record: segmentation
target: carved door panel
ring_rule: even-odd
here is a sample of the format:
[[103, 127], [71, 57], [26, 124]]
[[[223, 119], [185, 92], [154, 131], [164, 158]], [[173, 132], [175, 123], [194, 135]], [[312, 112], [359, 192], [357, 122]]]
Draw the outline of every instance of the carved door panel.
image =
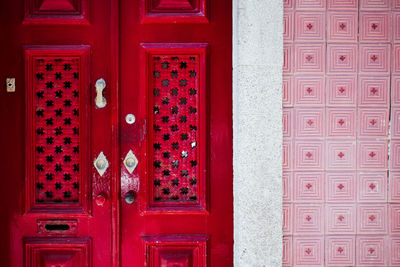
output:
[[[132, 171], [121, 162], [121, 253], [122, 266], [197, 266], [232, 266], [233, 221], [232, 212], [232, 174], [231, 93], [231, 0], [218, 1], [191, 0], [175, 1], [134, 1], [122, 0], [121, 5], [120, 52], [122, 56], [120, 61], [121, 95], [121, 158], [127, 160], [135, 154], [132, 166], [137, 166]], [[135, 122], [131, 122], [129, 114], [135, 115]]]
[[7, 92], [3, 85], [0, 90], [2, 133], [0, 137], [3, 150], [1, 154], [3, 185], [0, 192], [2, 215], [1, 226], [2, 252], [1, 266], [111, 266], [111, 260], [110, 168], [106, 168], [106, 160], [97, 164], [104, 172], [101, 176], [92, 162], [102, 152], [110, 161], [111, 149], [110, 104], [99, 110], [95, 105], [95, 81], [101, 77], [108, 81], [104, 92], [105, 98], [109, 99], [112, 86], [110, 64], [109, 12], [110, 0], [89, 1], [85, 0], [17, 0], [19, 1], [1, 1], [0, 6], [3, 27], [1, 57], [4, 63], [0, 67], [0, 79], [4, 85], [7, 78], [15, 78], [15, 92]]

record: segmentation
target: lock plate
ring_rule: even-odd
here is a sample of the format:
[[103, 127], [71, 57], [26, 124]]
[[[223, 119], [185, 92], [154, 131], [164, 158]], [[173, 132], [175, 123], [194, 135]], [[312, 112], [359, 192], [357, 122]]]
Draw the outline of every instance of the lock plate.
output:
[[6, 84], [7, 92], [15, 92], [15, 78], [7, 78], [6, 80]]

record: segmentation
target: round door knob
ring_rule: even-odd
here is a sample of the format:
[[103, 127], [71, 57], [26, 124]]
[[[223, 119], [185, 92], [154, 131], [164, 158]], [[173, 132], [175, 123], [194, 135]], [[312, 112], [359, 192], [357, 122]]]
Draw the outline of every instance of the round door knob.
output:
[[124, 198], [126, 203], [128, 204], [132, 204], [135, 200], [134, 194], [132, 192], [128, 192], [125, 196]]
[[126, 159], [126, 166], [131, 168], [135, 166], [137, 162], [136, 162], [134, 158], [130, 157]]
[[99, 159], [96, 163], [96, 167], [101, 170], [102, 170], [106, 167], [107, 163], [104, 159]]
[[103, 206], [106, 200], [106, 197], [104, 193], [102, 193], [98, 195], [97, 196], [95, 200], [97, 205], [99, 206]]
[[133, 124], [135, 121], [135, 116], [132, 114], [127, 114], [125, 118], [127, 123], [129, 124]]

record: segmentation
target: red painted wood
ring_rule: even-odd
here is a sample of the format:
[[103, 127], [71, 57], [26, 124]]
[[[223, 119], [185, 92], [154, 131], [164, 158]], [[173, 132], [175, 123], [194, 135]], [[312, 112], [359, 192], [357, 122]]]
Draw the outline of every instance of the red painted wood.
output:
[[146, 257], [145, 266], [153, 267], [166, 266], [184, 266], [199, 267], [206, 266], [207, 260], [207, 245], [208, 235], [156, 235], [154, 236], [143, 236], [144, 246], [145, 244]]
[[[74, 7], [80, 5], [79, 15], [73, 13], [63, 0], [51, 7], [34, 7], [37, 13], [34, 17], [23, 12], [27, 3], [39, 4], [44, 1], [17, 0], [12, 2], [0, 1], [0, 9], [5, 38], [1, 44], [0, 56], [7, 64], [0, 65], [0, 81], [16, 77], [16, 93], [8, 93], [0, 89], [0, 116], [3, 129], [0, 138], [3, 184], [0, 188], [0, 201], [1, 205], [0, 236], [4, 245], [1, 250], [2, 266], [31, 266], [72, 264], [72, 266], [143, 266], [152, 262], [149, 244], [157, 244], [154, 266], [162, 266], [168, 263], [192, 266], [233, 266], [232, 136], [231, 75], [231, 3], [227, 0], [210, 2], [206, 9], [214, 11], [206, 16], [205, 1], [186, 1], [195, 7], [189, 12], [187, 5], [177, 6], [175, 1], [162, 1], [151, 10], [155, 15], [148, 21], [143, 20], [144, 0], [120, 0], [72, 1]], [[38, 209], [33, 197], [35, 192], [30, 173], [35, 157], [31, 154], [33, 110], [32, 105], [33, 75], [29, 63], [33, 55], [45, 56], [56, 52], [65, 57], [83, 56], [80, 73], [87, 73], [87, 79], [82, 79], [81, 112], [88, 108], [81, 125], [86, 125], [88, 134], [81, 136], [81, 143], [87, 145], [86, 156], [81, 159], [87, 171], [81, 178], [81, 198], [77, 204], [46, 204]], [[198, 114], [198, 185], [197, 200], [183, 202], [172, 200], [157, 202], [150, 193], [151, 186], [150, 151], [147, 146], [152, 142], [149, 123], [152, 118], [148, 111], [154, 101], [148, 94], [151, 80], [144, 77], [150, 72], [145, 54], [150, 51], [171, 56], [197, 54], [199, 61], [197, 72], [199, 98], [197, 106]], [[101, 110], [94, 106], [95, 90], [94, 83], [100, 78], [104, 78], [107, 84], [104, 94], [108, 105]], [[111, 164], [102, 178], [93, 167], [93, 161], [102, 150]], [[127, 172], [122, 161], [129, 150], [133, 150], [140, 163], [132, 175]], [[125, 203], [124, 197], [130, 191], [136, 198], [132, 206]], [[136, 115], [136, 122], [130, 126], [124, 121], [127, 113]]]
[[121, 158], [120, 153], [120, 129], [119, 125], [120, 121], [120, 87], [119, 65], [120, 55], [119, 50], [120, 42], [119, 30], [120, 24], [120, 8], [119, 1], [113, 0], [110, 3], [110, 42], [111, 66], [110, 81], [113, 88], [111, 95], [111, 101], [112, 107], [111, 116], [112, 138], [111, 142], [112, 146], [112, 164], [111, 168], [112, 174], [111, 189], [112, 193], [111, 198], [111, 229], [112, 233], [111, 242], [111, 263], [113, 267], [117, 267], [121, 266], [121, 233], [120, 220], [121, 190], [120, 163]]
[[[194, 23], [189, 17], [181, 20], [191, 23], [168, 23], [162, 18], [153, 17], [155, 23], [143, 24], [140, 15], [143, 10], [137, 9], [137, 5], [143, 7], [146, 1], [137, 1], [121, 0], [121, 25], [130, 25], [120, 27], [120, 64], [121, 154], [122, 160], [131, 149], [140, 163], [131, 175], [121, 164], [121, 193], [122, 197], [121, 210], [121, 266], [141, 266], [152, 257], [145, 244], [147, 236], [168, 236], [172, 239], [182, 236], [205, 235], [209, 237], [205, 251], [208, 266], [233, 266], [233, 231], [232, 168], [231, 91], [231, 1], [209, 1], [209, 23]], [[165, 201], [154, 201], [152, 193], [153, 145], [153, 89], [151, 85], [154, 77], [150, 62], [151, 55], [170, 56], [190, 55], [194, 53], [198, 54], [200, 59], [198, 78], [203, 80], [197, 91], [203, 99], [199, 102], [200, 130], [205, 132], [199, 143], [201, 159], [199, 169], [208, 185], [203, 187], [200, 192], [204, 193], [204, 200], [196, 203]], [[188, 255], [186, 247], [178, 245], [172, 255], [176, 256], [176, 265], [180, 264], [178, 257], [180, 251], [182, 255]], [[128, 191], [134, 193], [136, 201], [130, 205], [122, 199]], [[130, 113], [136, 116], [136, 122], [130, 125], [126, 123], [124, 117]], [[163, 89], [161, 84], [159, 94], [168, 94], [169, 87]], [[154, 260], [155, 264], [150, 266], [166, 266]], [[170, 84], [177, 82], [171, 76]], [[184, 17], [185, 10], [178, 11]], [[187, 266], [199, 266], [192, 263]], [[185, 88], [178, 86], [178, 90]], [[206, 50], [203, 44], [207, 44]], [[178, 66], [178, 78], [180, 69]], [[170, 119], [176, 118], [171, 115]]]
[[[27, 84], [25, 96], [25, 109], [26, 113], [25, 118], [26, 122], [25, 129], [25, 144], [26, 149], [25, 156], [25, 178], [25, 200], [26, 212], [48, 212], [79, 213], [87, 212], [91, 213], [90, 199], [91, 187], [87, 178], [90, 174], [89, 170], [91, 163], [89, 159], [90, 139], [91, 134], [89, 129], [90, 121], [88, 89], [89, 88], [88, 77], [90, 68], [88, 58], [90, 46], [49, 46], [24, 46], [25, 60], [25, 80]], [[77, 180], [79, 189], [76, 203], [70, 202], [66, 203], [60, 202], [47, 203], [45, 199], [39, 199], [35, 193], [37, 186], [37, 180], [40, 176], [35, 172], [37, 163], [43, 163], [37, 156], [42, 155], [36, 151], [39, 146], [47, 150], [42, 154], [46, 154], [56, 157], [58, 153], [48, 150], [53, 149], [57, 144], [63, 147], [67, 150], [67, 145], [63, 143], [58, 143], [60, 137], [68, 136], [68, 125], [63, 124], [44, 126], [46, 129], [44, 135], [54, 140], [53, 146], [45, 143], [39, 143], [35, 139], [37, 128], [36, 124], [40, 122], [39, 118], [36, 113], [39, 104], [43, 109], [50, 108], [38, 101], [37, 92], [37, 87], [43, 95], [49, 95], [48, 101], [54, 101], [56, 106], [59, 101], [54, 95], [55, 90], [60, 90], [67, 102], [77, 98], [65, 97], [66, 94], [75, 89], [79, 95], [79, 100], [77, 107], [79, 114], [79, 120], [75, 121], [80, 136], [74, 145], [79, 149], [79, 153], [65, 153], [65, 155], [71, 156], [74, 162], [78, 164], [79, 170]], [[35, 85], [35, 81], [39, 80], [35, 77], [39, 73], [43, 76], [46, 83], [54, 84], [54, 88], [61, 85], [53, 78], [54, 73], [50, 71], [39, 71], [35, 65], [38, 60], [49, 59], [53, 58], [57, 60], [79, 59], [78, 67], [73, 70], [77, 73], [78, 77], [77, 83], [72, 85], [72, 88], [65, 88], [61, 90], [61, 87], [48, 89], [39, 84]], [[71, 174], [75, 173], [71, 168], [68, 163], [61, 161], [60, 164], [64, 169], [60, 172], [55, 172], [50, 168], [54, 166], [50, 165], [44, 170], [53, 176], [52, 181], [58, 181], [64, 185], [65, 181], [61, 178], [56, 176], [61, 176], [65, 173]], [[43, 117], [53, 119], [55, 124], [60, 121], [59, 116], [53, 116], [51, 111], [46, 111]], [[63, 134], [54, 136], [52, 128], [61, 127]], [[51, 193], [56, 193], [63, 190], [59, 189], [49, 189]], [[65, 113], [67, 108], [65, 105], [60, 105], [60, 109]], [[61, 75], [68, 75], [67, 71], [58, 73]], [[71, 136], [77, 136], [72, 133], [70, 128]], [[64, 155], [64, 151], [58, 154]], [[65, 170], [69, 166], [70, 170]], [[62, 67], [63, 62], [59, 63]]]
[[[147, 171], [149, 175], [145, 174], [140, 191], [142, 212], [146, 213], [183, 212], [206, 211], [206, 202], [208, 170], [208, 157], [207, 153], [208, 137], [208, 127], [206, 77], [206, 69], [207, 43], [142, 43], [141, 56], [143, 71], [141, 87], [146, 89], [147, 108], [146, 112], [148, 135], [146, 139], [147, 145], [146, 156]], [[152, 59], [161, 55], [161, 62], [163, 55], [169, 65], [167, 71], [162, 71], [163, 69], [157, 69], [163, 76], [159, 78], [154, 78], [154, 63]], [[168, 177], [164, 176], [164, 180], [171, 180], [176, 179], [180, 184], [169, 186], [164, 182], [158, 186], [154, 185], [162, 175], [159, 170], [167, 170], [173, 172]], [[155, 196], [155, 190], [180, 188], [184, 189], [190, 187], [195, 191], [184, 194], [179, 192], [166, 194], [160, 193]], [[195, 82], [186, 86], [180, 86], [179, 81], [188, 77], [179, 73], [188, 73], [195, 69]], [[173, 154], [167, 159], [154, 149], [154, 143], [162, 142], [162, 151]], [[166, 105], [160, 102], [160, 97], [154, 95], [154, 88], [167, 98], [169, 102], [178, 102]], [[166, 123], [155, 118], [159, 114], [167, 116], [171, 123]], [[186, 171], [190, 172], [188, 181], [176, 171]], [[168, 135], [169, 139], [165, 141], [156, 137], [160, 132]], [[165, 129], [174, 125], [184, 129], [175, 132]], [[190, 160], [195, 160], [197, 172], [191, 172]], [[166, 87], [159, 84], [161, 79], [171, 81], [171, 85]], [[192, 200], [187, 198], [177, 201], [171, 199], [175, 197], [192, 196], [196, 198]], [[195, 95], [187, 97], [185, 93], [190, 89], [195, 89]], [[177, 71], [176, 79], [168, 79], [172, 70]], [[178, 114], [171, 113], [168, 109], [179, 106]], [[181, 115], [190, 120], [185, 123], [177, 120]], [[188, 141], [182, 140], [180, 133], [189, 134]], [[168, 162], [177, 161], [178, 167], [168, 166]], [[186, 61], [191, 57], [196, 57], [196, 61], [191, 64]], [[154, 125], [164, 128], [159, 132], [154, 132]], [[178, 103], [182, 97], [190, 102], [184, 104]], [[181, 62], [188, 65], [187, 70], [179, 67]], [[180, 148], [174, 149], [170, 147], [172, 143], [178, 144]], [[155, 160], [161, 164], [159, 168], [153, 167]], [[180, 152], [186, 152], [189, 158], [185, 159]], [[195, 113], [187, 112], [189, 108], [195, 108]], [[153, 111], [155, 105], [161, 111]], [[187, 126], [194, 126], [197, 130], [192, 130]], [[170, 93], [170, 89], [175, 91], [176, 96]], [[156, 201], [157, 197], [160, 198], [164, 197], [162, 201]], [[193, 186], [189, 180], [196, 182]], [[170, 59], [174, 57], [180, 58], [175, 60]], [[186, 182], [189, 185], [180, 186]], [[191, 141], [195, 147], [191, 148]], [[182, 166], [186, 161], [187, 166]], [[184, 127], [189, 128], [186, 132]]]
[[24, 248], [25, 258], [24, 265], [28, 267], [57, 266], [71, 266], [88, 267], [93, 266], [92, 257], [92, 240], [89, 238], [80, 238], [76, 237], [72, 238], [43, 238], [40, 237], [36, 238], [24, 238]]
[[89, 6], [89, 0], [25, 0], [24, 24], [40, 24], [44, 25], [59, 24], [89, 24], [88, 12]]
[[209, 23], [207, 5], [207, 0], [181, 0], [177, 1], [171, 0], [141, 0], [141, 8], [142, 12], [141, 14], [143, 23]]
[[[87, 9], [91, 11], [90, 25], [71, 25], [71, 15], [62, 12], [56, 17], [62, 24], [49, 20], [43, 26], [39, 22], [34, 25], [24, 23], [24, 0], [1, 1], [0, 6], [2, 29], [2, 37], [0, 56], [9, 63], [0, 65], [0, 80], [3, 84], [7, 77], [16, 78], [16, 93], [7, 93], [4, 87], [0, 87], [0, 109], [2, 129], [0, 139], [3, 184], [0, 188], [1, 217], [0, 224], [0, 236], [2, 241], [1, 258], [1, 266], [23, 267], [24, 260], [30, 262], [24, 240], [42, 240], [36, 245], [47, 251], [48, 259], [52, 258], [60, 260], [51, 264], [55, 266], [61, 265], [62, 261], [71, 249], [77, 251], [73, 246], [74, 238], [92, 240], [92, 250], [77, 253], [71, 260], [84, 262], [84, 265], [72, 264], [72, 266], [111, 266], [112, 262], [111, 253], [111, 212], [110, 191], [111, 169], [107, 170], [102, 178], [93, 167], [93, 159], [102, 151], [111, 161], [111, 103], [102, 109], [96, 109], [94, 104], [95, 92], [94, 83], [101, 77], [105, 79], [108, 85], [104, 91], [105, 97], [110, 99], [112, 85], [110, 64], [111, 60], [110, 45], [110, 0], [91, 1]], [[25, 200], [30, 200], [35, 188], [30, 187], [27, 195], [24, 190], [29, 186], [25, 181], [30, 177], [25, 175], [25, 170], [29, 174], [29, 169], [25, 168], [26, 159], [33, 160], [24, 150], [31, 146], [29, 134], [32, 127], [25, 127], [25, 121], [32, 117], [32, 105], [25, 105], [25, 98], [32, 94], [32, 89], [29, 69], [29, 57], [36, 53], [45, 56], [50, 53], [61, 53], [63, 57], [76, 57], [86, 53], [86, 62], [81, 65], [80, 77], [85, 81], [82, 85], [80, 98], [87, 102], [81, 104], [80, 116], [92, 119], [83, 121], [80, 126], [87, 127], [92, 134], [88, 135], [81, 133], [86, 138], [80, 142], [89, 146], [84, 157], [87, 173], [81, 177], [86, 181], [87, 189], [81, 188], [82, 201], [72, 209], [60, 204], [62, 208], [53, 205], [49, 208], [26, 212], [32, 205], [26, 207]], [[44, 231], [39, 229], [37, 224], [46, 221], [74, 221], [76, 228], [71, 232], [65, 232], [56, 234], [52, 231]], [[103, 206], [97, 206], [94, 201], [98, 191], [106, 191], [106, 200]], [[83, 254], [91, 260], [86, 262]], [[35, 266], [43, 266], [42, 261]], [[85, 116], [85, 106], [88, 110]]]

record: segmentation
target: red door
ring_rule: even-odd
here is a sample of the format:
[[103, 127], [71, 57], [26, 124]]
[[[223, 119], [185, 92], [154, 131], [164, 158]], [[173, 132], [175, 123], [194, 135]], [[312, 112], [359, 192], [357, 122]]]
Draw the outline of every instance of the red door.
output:
[[219, 1], [189, 0], [185, 1], [41, 0], [19, 0], [0, 4], [3, 19], [1, 56], [5, 63], [0, 68], [0, 77], [7, 85], [0, 91], [3, 152], [1, 156], [4, 182], [0, 192], [1, 208], [2, 266], [232, 266], [233, 233], [231, 101], [231, 4], [229, 0]]
[[[137, 200], [131, 204], [121, 201], [121, 241], [122, 266], [142, 266], [144, 261], [149, 266], [207, 266], [232, 266], [232, 184], [231, 87], [231, 1], [206, 1], [202, 0], [184, 1], [136, 1], [122, 0], [121, 5], [120, 58], [121, 98], [121, 150], [122, 160], [131, 150], [138, 160], [137, 168], [130, 174], [122, 165], [121, 186], [122, 199], [131, 192]], [[126, 114], [135, 114], [136, 122], [131, 125], [125, 121]]]

